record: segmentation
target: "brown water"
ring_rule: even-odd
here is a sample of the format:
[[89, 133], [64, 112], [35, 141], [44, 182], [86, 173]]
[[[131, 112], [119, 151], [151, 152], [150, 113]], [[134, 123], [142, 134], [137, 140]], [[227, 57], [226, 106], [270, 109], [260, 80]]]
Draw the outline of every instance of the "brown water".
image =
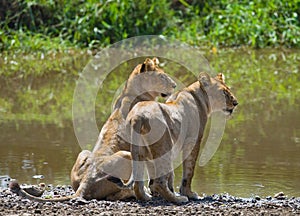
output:
[[[216, 71], [223, 71], [227, 77], [229, 82], [239, 101], [239, 105], [232, 118], [228, 120], [223, 138], [220, 147], [212, 159], [203, 168], [197, 165], [195, 177], [193, 181], [193, 188], [200, 194], [204, 193], [209, 194], [227, 192], [233, 195], [247, 197], [256, 195], [267, 196], [282, 191], [291, 196], [300, 196], [300, 95], [299, 84], [300, 80], [299, 51], [262, 51], [253, 52], [239, 51], [241, 53], [226, 52], [216, 56], [207, 55], [212, 65]], [[3, 86], [9, 87], [15, 81], [7, 80], [2, 76], [0, 80], [0, 102], [12, 98], [14, 108], [7, 112], [11, 105], [3, 102], [0, 111], [0, 175], [7, 175], [25, 183], [33, 183], [44, 182], [48, 184], [70, 184], [69, 173], [81, 149], [75, 137], [71, 119], [62, 114], [63, 110], [69, 110], [76, 77], [62, 76], [58, 78], [54, 75], [46, 78], [32, 78], [34, 83], [38, 83], [36, 89], [39, 94], [52, 89], [46, 94], [47, 98], [52, 91], [59, 99], [65, 98], [60, 106], [53, 102], [47, 102], [47, 108], [33, 110], [33, 117], [29, 118], [28, 113], [33, 106], [26, 105], [29, 111], [22, 110], [27, 100], [38, 101], [37, 96], [24, 97], [25, 102], [14, 94], [28, 95], [28, 79], [18, 82], [19, 87], [7, 90]], [[98, 115], [105, 119], [109, 113], [100, 110], [109, 110], [98, 104]], [[179, 185], [181, 173], [180, 167], [176, 171], [175, 187]], [[187, 79], [185, 74], [178, 74], [178, 80]], [[43, 175], [44, 179], [34, 179], [34, 175]], [[50, 104], [54, 104], [53, 108], [49, 110]], [[51, 122], [51, 118], [59, 119]], [[279, 80], [273, 81], [274, 76]], [[286, 57], [281, 57], [283, 52]], [[86, 62], [81, 62], [83, 67]], [[37, 117], [41, 116], [42, 121]], [[99, 125], [103, 124], [99, 120]], [[62, 119], [58, 118], [63, 115]]]

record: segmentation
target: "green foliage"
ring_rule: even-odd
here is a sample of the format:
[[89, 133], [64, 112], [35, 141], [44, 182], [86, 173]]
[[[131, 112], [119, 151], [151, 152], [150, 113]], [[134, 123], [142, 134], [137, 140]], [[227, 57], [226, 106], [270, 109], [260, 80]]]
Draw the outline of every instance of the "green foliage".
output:
[[196, 45], [233, 46], [247, 45], [253, 47], [279, 46], [300, 47], [300, 0], [289, 0], [285, 1], [277, 0], [264, 1], [260, 0], [249, 1], [241, 0], [202, 1], [188, 0], [159, 1], [151, 0], [107, 0], [90, 0], [86, 1], [76, 0], [72, 1], [58, 0], [47, 1], [43, 0], [2, 0], [0, 4], [0, 50], [8, 50], [14, 48], [36, 49], [49, 50], [53, 45], [53, 49], [63, 49], [70, 46], [97, 48], [102, 47], [129, 37], [141, 35], [162, 34]]
[[283, 1], [277, 0], [265, 1], [261, 0], [251, 1], [238, 1], [222, 0], [219, 4], [212, 7], [209, 14], [204, 18], [205, 32], [207, 38], [217, 44], [228, 46], [247, 45], [254, 47], [277, 46], [277, 45], [296, 46], [300, 46], [300, 1], [298, 0]]
[[[173, 14], [169, 9], [169, 4], [167, 0], [155, 1], [142, 0], [138, 1], [131, 0], [121, 1], [101, 1], [97, 0], [81, 1], [82, 0], [68, 1], [60, 0], [54, 1], [14, 0], [12, 4], [7, 1], [0, 2], [0, 7], [7, 8], [7, 11], [3, 10], [4, 15], [1, 19], [0, 27], [5, 30], [0, 31], [0, 35], [2, 42], [0, 49], [5, 50], [12, 48], [18, 48], [24, 36], [43, 35], [52, 38], [58, 38], [62, 41], [66, 41], [70, 42], [74, 45], [96, 47], [109, 45], [122, 39], [138, 35], [155, 34], [162, 34], [169, 25]], [[37, 37], [32, 39], [39, 41], [43, 39]], [[32, 48], [37, 49], [41, 47], [32, 45]], [[24, 35], [23, 31], [31, 33]], [[60, 44], [57, 40], [53, 44]], [[15, 4], [15, 7], [8, 7]]]
[[90, 0], [86, 1], [76, 0], [72, 1], [58, 0], [2, 0], [0, 4], [0, 50], [20, 49], [25, 50], [33, 49], [37, 50], [64, 49], [71, 46], [97, 48], [102, 47], [129, 37], [140, 35], [163, 34], [195, 45], [234, 46], [247, 45], [253, 47], [277, 46], [282, 45], [289, 47], [300, 47], [300, 0], [290, 0], [286, 1], [276, 0], [265, 1], [261, 0], [248, 1], [242, 0], [201, 1], [189, 0], [158, 1], [152, 0], [107, 0]]

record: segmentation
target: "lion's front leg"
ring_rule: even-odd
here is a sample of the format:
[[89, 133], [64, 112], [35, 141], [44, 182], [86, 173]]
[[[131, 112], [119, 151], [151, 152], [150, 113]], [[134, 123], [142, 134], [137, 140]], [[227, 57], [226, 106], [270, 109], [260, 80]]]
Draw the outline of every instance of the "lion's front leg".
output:
[[172, 174], [166, 174], [168, 175], [161, 176], [153, 180], [153, 189], [157, 192], [163, 197], [167, 200], [171, 202], [178, 203], [183, 203], [188, 202], [188, 198], [185, 196], [176, 196], [176, 194], [172, 191], [171, 191], [169, 187], [169, 183], [168, 179], [170, 178]]
[[174, 193], [174, 171], [172, 171], [169, 175], [168, 183], [168, 187], [170, 190], [170, 191]]
[[[155, 191], [154, 182], [157, 177], [156, 172], [155, 174], [155, 166], [154, 164], [150, 164], [153, 166], [149, 166], [148, 164], [150, 163], [147, 163], [148, 172], [150, 177], [149, 186], [152, 196], [156, 197], [160, 196], [159, 195], [158, 191]], [[171, 192], [174, 193], [174, 171], [173, 171], [168, 174], [168, 187]], [[154, 171], [150, 172], [149, 170], [151, 169], [154, 170]]]
[[191, 187], [192, 177], [193, 179], [194, 174], [194, 170], [196, 162], [199, 152], [200, 146], [200, 142], [199, 144], [195, 144], [194, 146], [190, 144], [184, 147], [183, 152], [183, 159], [184, 157], [183, 166], [183, 175], [181, 184], [180, 189], [180, 194], [186, 196], [190, 199], [197, 199], [199, 198], [197, 193], [196, 192], [192, 192]]
[[132, 171], [134, 182], [134, 189], [135, 195], [138, 200], [148, 201], [151, 200], [152, 196], [147, 193], [146, 192], [144, 188], [144, 181], [145, 161], [145, 152], [143, 151], [143, 147], [135, 146], [133, 146], [132, 149]]

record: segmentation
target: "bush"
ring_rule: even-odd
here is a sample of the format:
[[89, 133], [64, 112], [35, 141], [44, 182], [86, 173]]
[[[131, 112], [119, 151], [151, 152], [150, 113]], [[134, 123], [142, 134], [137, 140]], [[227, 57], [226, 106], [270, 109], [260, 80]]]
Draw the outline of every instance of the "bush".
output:
[[259, 0], [252, 1], [238, 0], [214, 0], [210, 1], [200, 0], [175, 0], [171, 1], [163, 0], [107, 0], [75, 0], [71, 1], [61, 0], [1, 0], [0, 5], [0, 50], [7, 50], [13, 48], [22, 48], [25, 42], [27, 47], [47, 49], [53, 45], [58, 46], [50, 43], [48, 47], [44, 42], [35, 42], [36, 46], [31, 44], [32, 39], [50, 41], [49, 38], [54, 39], [55, 43], [65, 46], [94, 47], [102, 47], [129, 37], [140, 35], [163, 34], [195, 45], [234, 46], [247, 45], [253, 47], [260, 47], [284, 45], [290, 47], [300, 47], [300, 0], [271, 0], [267, 1]]
[[104, 1], [94, 0], [82, 1], [80, 0], [68, 1], [61, 0], [53, 1], [15, 0], [4, 0], [0, 5], [3, 11], [4, 16], [1, 17], [1, 28], [6, 30], [6, 34], [16, 33], [20, 30], [43, 34], [53, 37], [58, 37], [64, 40], [70, 41], [74, 44], [82, 46], [92, 46], [96, 44], [107, 45], [131, 36], [150, 34], [162, 34], [169, 25], [173, 15], [172, 11], [169, 10], [169, 4], [167, 0], [154, 1], [142, 0], [138, 1], [130, 0]]
[[249, 45], [255, 47], [275, 46], [279, 45], [294, 46], [299, 46], [300, 42], [300, 1], [298, 0], [283, 1], [279, 0], [272, 0], [266, 1], [262, 0], [250, 1], [237, 1], [223, 0], [220, 4], [213, 7], [208, 15], [204, 18], [205, 33], [208, 39], [218, 44], [229, 46], [234, 46], [242, 44]]

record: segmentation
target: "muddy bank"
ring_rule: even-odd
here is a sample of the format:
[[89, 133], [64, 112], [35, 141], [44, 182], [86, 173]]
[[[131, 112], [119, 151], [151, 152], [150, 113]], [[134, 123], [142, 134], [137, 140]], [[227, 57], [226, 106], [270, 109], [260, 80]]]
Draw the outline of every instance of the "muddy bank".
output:
[[[0, 189], [0, 209], [1, 215], [84, 215], [300, 215], [300, 197], [296, 198], [295, 197], [289, 198], [282, 193], [275, 196], [247, 198], [234, 197], [227, 194], [214, 195], [210, 196], [206, 195], [197, 201], [192, 201], [183, 205], [176, 205], [166, 202], [160, 198], [155, 198], [149, 202], [140, 202], [133, 199], [126, 201], [119, 201], [115, 202], [107, 201], [95, 201], [97, 200], [88, 201], [77, 199], [62, 203], [53, 203], [49, 202], [43, 203], [34, 202], [15, 195], [8, 189]], [[48, 187], [43, 196], [62, 196], [74, 194], [70, 186], [62, 186], [52, 187]]]

